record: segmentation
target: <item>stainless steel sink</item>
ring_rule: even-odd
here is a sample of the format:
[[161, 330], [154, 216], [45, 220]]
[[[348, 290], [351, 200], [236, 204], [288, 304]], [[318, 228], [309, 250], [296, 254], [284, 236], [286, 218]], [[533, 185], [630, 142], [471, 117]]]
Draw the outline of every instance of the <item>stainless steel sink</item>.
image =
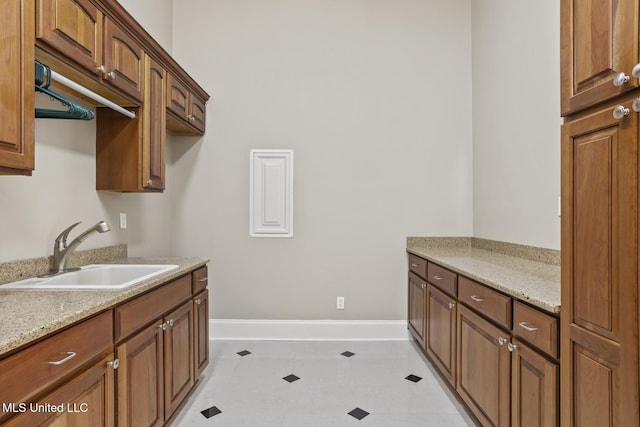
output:
[[0, 290], [9, 289], [56, 289], [71, 290], [75, 289], [90, 290], [121, 290], [179, 267], [171, 264], [157, 265], [135, 264], [95, 264], [84, 266], [79, 270], [44, 278], [32, 278], [6, 284], [0, 286]]

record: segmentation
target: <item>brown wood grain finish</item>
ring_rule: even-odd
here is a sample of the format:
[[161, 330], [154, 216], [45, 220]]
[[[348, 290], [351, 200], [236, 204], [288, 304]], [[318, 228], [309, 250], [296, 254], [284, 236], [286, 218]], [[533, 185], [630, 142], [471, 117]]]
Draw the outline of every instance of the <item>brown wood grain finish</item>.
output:
[[412, 335], [420, 344], [424, 348], [426, 340], [425, 317], [426, 319], [426, 291], [427, 283], [417, 275], [409, 271], [408, 276], [408, 326]]
[[635, 96], [629, 95], [606, 104], [563, 125], [561, 147], [562, 209], [562, 256], [561, 365], [561, 395], [568, 403], [561, 405], [561, 421], [563, 426], [584, 425], [615, 425], [638, 426], [640, 422], [638, 398], [638, 116], [635, 112], [620, 120], [612, 118], [612, 111], [618, 105], [629, 106]]
[[457, 384], [456, 389], [460, 396], [483, 426], [493, 426], [506, 427], [510, 425], [510, 394], [511, 372], [511, 356], [506, 345], [500, 345], [500, 338], [507, 341], [510, 334], [490, 323], [466, 307], [459, 305], [457, 323], [458, 327], [457, 360]]
[[164, 422], [164, 394], [163, 390], [164, 372], [164, 352], [163, 329], [154, 324], [141, 331], [136, 335], [123, 343], [116, 348], [116, 355], [120, 362], [120, 366], [116, 372], [117, 378], [117, 410], [118, 426], [123, 427], [152, 426], [161, 426]]
[[164, 317], [168, 326], [164, 333], [164, 403], [165, 420], [169, 419], [191, 389], [195, 381], [194, 376], [194, 332], [193, 303], [191, 299], [177, 309]]
[[115, 337], [117, 343], [152, 321], [156, 321], [170, 310], [191, 297], [191, 275], [189, 274], [175, 280], [131, 301], [116, 307], [115, 312]]
[[559, 357], [559, 349], [558, 318], [544, 313], [536, 309], [515, 300], [513, 310], [513, 331], [514, 335], [526, 341], [555, 359]]
[[130, 96], [137, 101], [143, 101], [144, 67], [144, 51], [141, 45], [130, 35], [122, 28], [106, 16], [104, 22], [104, 43], [103, 45], [105, 69], [103, 74], [107, 82]]
[[167, 79], [167, 98], [166, 102], [169, 115], [167, 122], [169, 130], [175, 133], [180, 134], [202, 135], [205, 130], [206, 114], [205, 109], [206, 99], [191, 91], [180, 79], [169, 73]]
[[37, 29], [36, 40], [47, 48], [53, 47], [67, 59], [72, 61], [83, 68], [87, 72], [96, 76], [100, 75], [99, 68], [103, 63], [102, 39], [103, 31], [103, 15], [97, 7], [89, 0], [38, 0]]
[[412, 254], [409, 254], [408, 257], [409, 266], [409, 270], [424, 279], [428, 278], [427, 277], [427, 261], [424, 259]]
[[427, 269], [427, 281], [451, 296], [456, 297], [458, 292], [458, 278], [457, 274], [446, 269], [434, 263], [428, 262]]
[[208, 290], [205, 289], [193, 298], [193, 303], [194, 327], [195, 331], [194, 336], [194, 360], [195, 380], [199, 377], [207, 366], [209, 362], [209, 302]]
[[196, 294], [201, 291], [207, 288], [208, 284], [208, 270], [207, 266], [203, 266], [192, 273], [193, 277], [193, 294]]
[[457, 319], [456, 300], [445, 294], [437, 289], [433, 285], [429, 284], [427, 290], [427, 332], [426, 351], [428, 355], [445, 378], [455, 389], [456, 373], [456, 339], [457, 335], [456, 324]]
[[0, 54], [2, 65], [2, 77], [0, 81], [0, 116], [1, 120], [0, 131], [0, 174], [31, 175], [35, 163], [34, 156], [35, 137], [34, 98], [34, 33], [35, 15], [34, 2], [26, 0], [11, 0], [2, 2], [2, 14], [0, 14]]
[[550, 361], [536, 352], [520, 341], [513, 339], [516, 348], [512, 353], [512, 395], [511, 399], [512, 409], [512, 427], [557, 427], [558, 423], [559, 401], [559, 389], [558, 385], [559, 367], [557, 363]]
[[[30, 397], [34, 396], [61, 379], [70, 375], [77, 369], [100, 355], [110, 351], [113, 341], [113, 315], [111, 309], [44, 340], [0, 361], [0, 402], [13, 403], [27, 402]], [[0, 419], [7, 416], [3, 409]]]
[[159, 190], [164, 190], [165, 186], [164, 180], [165, 174], [165, 139], [166, 117], [165, 106], [166, 74], [164, 69], [155, 61], [147, 55], [145, 61], [144, 105], [143, 110], [144, 120], [142, 146], [141, 186], [146, 189]]
[[31, 427], [35, 426], [78, 427], [86, 426], [99, 427], [111, 427], [115, 425], [114, 418], [114, 369], [110, 364], [114, 359], [112, 353], [76, 378], [62, 386], [33, 404], [38, 405], [50, 405], [64, 409], [60, 412], [29, 410], [12, 418], [6, 423], [1, 425], [7, 427]]
[[638, 0], [605, 1], [601, 0], [561, 0], [561, 111], [563, 116], [573, 113], [624, 93], [638, 86], [638, 79], [631, 77], [629, 82], [617, 87], [612, 83], [615, 75], [621, 72], [629, 76], [634, 66], [639, 62], [638, 51]]
[[471, 280], [465, 277], [459, 276], [458, 297], [460, 301], [476, 310], [493, 321], [497, 322], [501, 326], [510, 330], [512, 327], [512, 299], [509, 297]]

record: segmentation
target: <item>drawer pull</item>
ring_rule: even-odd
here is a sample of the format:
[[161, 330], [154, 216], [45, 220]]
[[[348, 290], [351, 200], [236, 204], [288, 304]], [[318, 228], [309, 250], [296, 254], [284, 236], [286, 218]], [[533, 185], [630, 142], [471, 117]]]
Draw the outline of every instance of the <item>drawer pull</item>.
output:
[[116, 358], [116, 359], [110, 362], [108, 362], [108, 366], [112, 367], [115, 371], [119, 366], [119, 359]]
[[168, 323], [164, 322], [161, 324], [157, 325], [157, 327], [164, 331], [165, 330], [167, 329], [167, 324]]
[[413, 263], [412, 262], [411, 267], [418, 267], [418, 264]]
[[624, 118], [624, 117], [629, 115], [630, 111], [629, 109], [621, 105], [618, 105], [613, 111], [613, 117], [618, 120]]
[[451, 310], [453, 310], [454, 306], [455, 308], [455, 303], [449, 303], [448, 305], [448, 309]]
[[507, 345], [509, 351], [512, 352], [519, 347], [516, 344], [508, 343], [508, 347]]
[[499, 345], [502, 346], [507, 343], [508, 340], [506, 338], [500, 337], [499, 336], [498, 341]]
[[526, 331], [533, 332], [538, 330], [538, 328], [532, 327], [527, 325], [526, 322], [519, 322], [519, 326], [526, 330]]
[[199, 282], [206, 282], [208, 279], [208, 277], [204, 277], [200, 279], [199, 278]]
[[67, 362], [76, 356], [76, 353], [74, 352], [64, 352], [60, 354], [62, 354], [68, 355], [59, 361], [49, 362], [47, 362], [51, 365], [57, 366], [63, 364]]
[[621, 86], [624, 84], [629, 82], [630, 78], [630, 76], [625, 75], [622, 71], [614, 76], [613, 83], [614, 86], [617, 87]]
[[474, 301], [478, 302], [482, 302], [485, 300], [481, 298], [476, 295], [471, 295], [470, 298]]
[[434, 279], [439, 281], [443, 279], [444, 278], [438, 275], [434, 275], [433, 277]]

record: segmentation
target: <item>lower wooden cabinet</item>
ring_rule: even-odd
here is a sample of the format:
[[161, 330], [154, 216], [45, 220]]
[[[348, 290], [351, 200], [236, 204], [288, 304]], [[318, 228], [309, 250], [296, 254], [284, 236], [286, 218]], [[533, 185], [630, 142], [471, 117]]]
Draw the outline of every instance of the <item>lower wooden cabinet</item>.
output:
[[[25, 412], [9, 420], [4, 426], [19, 427], [46, 426], [78, 426], [109, 427], [114, 426], [114, 367], [116, 367], [112, 353], [81, 374], [73, 380], [57, 389], [36, 402], [30, 403]], [[55, 411], [45, 409], [55, 407]]]
[[456, 374], [456, 325], [457, 321], [456, 316], [456, 301], [429, 283], [427, 290], [427, 332], [426, 351], [430, 358], [450, 384], [455, 388]]
[[208, 291], [204, 290], [193, 298], [193, 304], [194, 326], [195, 330], [194, 337], [194, 362], [195, 378], [198, 378], [209, 363], [209, 354], [208, 350], [209, 342], [209, 316]]
[[427, 283], [417, 275], [409, 271], [408, 286], [408, 323], [409, 329], [413, 336], [421, 345], [424, 349], [425, 344], [425, 340], [426, 294]]
[[189, 300], [164, 318], [167, 326], [164, 332], [164, 398], [165, 402], [164, 411], [165, 421], [171, 416], [189, 392], [194, 384], [194, 336], [193, 303]]
[[458, 310], [457, 392], [483, 426], [510, 426], [510, 398], [511, 356], [506, 345], [509, 341], [509, 333], [495, 326], [468, 308], [461, 305]]

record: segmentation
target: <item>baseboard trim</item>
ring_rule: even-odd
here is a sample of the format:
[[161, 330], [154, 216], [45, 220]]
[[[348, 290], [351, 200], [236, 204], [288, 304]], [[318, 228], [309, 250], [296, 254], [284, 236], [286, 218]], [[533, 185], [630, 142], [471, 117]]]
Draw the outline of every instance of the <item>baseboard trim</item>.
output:
[[213, 340], [290, 340], [313, 341], [402, 341], [410, 339], [406, 321], [368, 320], [275, 320], [235, 319], [209, 319], [209, 338]]

